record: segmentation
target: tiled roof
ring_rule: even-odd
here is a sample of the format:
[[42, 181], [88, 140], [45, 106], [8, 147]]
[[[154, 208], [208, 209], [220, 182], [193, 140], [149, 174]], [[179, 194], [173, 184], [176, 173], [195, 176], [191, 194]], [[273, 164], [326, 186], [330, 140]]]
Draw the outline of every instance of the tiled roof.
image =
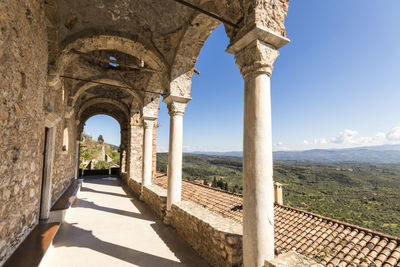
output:
[[[312, 213], [293, 208], [288, 206], [275, 204], [275, 241], [276, 253], [279, 254], [294, 250], [306, 256], [314, 259], [325, 266], [369, 266], [400, 267], [400, 238], [387, 235], [364, 228], [335, 220]], [[242, 222], [242, 196], [213, 188], [192, 183], [187, 181], [183, 181], [182, 188], [182, 199], [192, 201], [214, 212], [238, 222]], [[167, 177], [163, 175], [159, 175], [154, 182], [163, 188], [167, 188]]]

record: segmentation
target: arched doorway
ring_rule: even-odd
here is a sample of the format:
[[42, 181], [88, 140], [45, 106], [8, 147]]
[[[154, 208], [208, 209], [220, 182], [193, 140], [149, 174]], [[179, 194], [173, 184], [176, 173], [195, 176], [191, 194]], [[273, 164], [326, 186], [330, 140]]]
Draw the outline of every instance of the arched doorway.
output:
[[80, 136], [79, 163], [80, 175], [103, 174], [110, 174], [115, 175], [119, 174], [121, 163], [121, 142], [120, 125], [117, 120], [107, 115], [94, 115], [85, 122], [83, 130]]

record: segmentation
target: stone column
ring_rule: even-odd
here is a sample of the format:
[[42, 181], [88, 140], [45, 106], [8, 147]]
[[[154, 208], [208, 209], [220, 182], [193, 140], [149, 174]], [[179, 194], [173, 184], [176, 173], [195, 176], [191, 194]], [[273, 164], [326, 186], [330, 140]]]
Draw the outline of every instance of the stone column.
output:
[[75, 169], [75, 174], [74, 178], [77, 179], [79, 175], [78, 172], [79, 174], [79, 169], [80, 153], [80, 140], [77, 140], [76, 143], [76, 147], [75, 164], [76, 164]]
[[143, 118], [144, 132], [143, 150], [143, 154], [142, 183], [142, 187], [146, 186], [151, 184], [152, 174], [152, 165], [153, 143], [153, 127], [155, 122], [155, 118]]
[[182, 175], [182, 157], [183, 135], [183, 117], [186, 106], [186, 103], [191, 99], [180, 97], [170, 95], [166, 98], [164, 100], [168, 107], [170, 118], [169, 150], [168, 159], [168, 168], [167, 172], [168, 178], [167, 209], [170, 210], [172, 205], [173, 204], [181, 201]]
[[270, 78], [273, 67], [273, 63], [279, 54], [275, 47], [263, 40], [276, 39], [276, 35], [272, 36], [267, 32], [257, 36], [262, 31], [257, 28], [228, 47], [228, 52], [233, 53], [244, 78], [244, 122], [243, 145], [243, 259], [245, 267], [263, 267], [264, 261], [274, 258], [274, 197], [273, 174], [272, 145], [270, 88]]
[[143, 148], [143, 123], [139, 112], [134, 112], [131, 117], [130, 122], [129, 134], [128, 138], [127, 159], [127, 165], [126, 167], [128, 171], [128, 180], [134, 180], [140, 184], [142, 180]]
[[121, 135], [120, 154], [120, 173], [126, 173], [127, 171], [126, 164], [127, 152], [126, 152], [128, 145], [128, 129], [121, 129]]
[[126, 171], [126, 155], [125, 148], [120, 148], [120, 163], [121, 173], [125, 173]]

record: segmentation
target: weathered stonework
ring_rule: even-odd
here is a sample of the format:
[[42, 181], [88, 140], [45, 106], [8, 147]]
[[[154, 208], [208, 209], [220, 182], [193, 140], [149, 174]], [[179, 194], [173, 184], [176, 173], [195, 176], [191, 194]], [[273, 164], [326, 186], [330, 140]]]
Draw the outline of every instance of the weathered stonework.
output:
[[132, 120], [130, 130], [130, 136], [128, 153], [129, 161], [129, 179], [133, 179], [141, 181], [142, 177], [143, 152], [143, 134], [144, 132], [143, 125], [140, 119], [135, 117], [130, 120]]
[[141, 197], [141, 181], [135, 179], [131, 179], [128, 177], [127, 176], [127, 181], [126, 183], [136, 198], [137, 197], [139, 200]]
[[163, 219], [166, 213], [167, 194], [166, 190], [158, 186], [154, 185], [144, 186], [141, 196], [142, 201], [144, 201], [160, 219]]
[[[52, 199], [51, 204], [53, 205], [62, 194], [65, 190], [70, 185], [71, 181], [75, 176], [75, 152], [76, 131], [74, 127], [74, 121], [70, 120], [62, 120], [58, 125], [56, 133], [55, 154], [53, 170], [52, 187], [51, 194], [52, 192]], [[64, 127], [67, 127], [69, 136], [68, 139], [68, 151], [63, 151], [63, 135]]]
[[201, 256], [209, 263], [213, 266], [242, 266], [242, 225], [216, 214], [212, 213], [208, 210], [192, 202], [186, 201], [172, 205], [171, 215], [172, 225], [177, 231], [196, 251]]
[[40, 195], [44, 125], [43, 97], [47, 76], [47, 41], [44, 25], [43, 1], [4, 0], [0, 2], [0, 156], [0, 266], [10, 254], [38, 222]]
[[278, 56], [279, 52], [268, 44], [259, 40], [255, 40], [239, 52], [235, 54], [236, 63], [239, 67], [243, 76], [246, 79], [248, 75], [252, 75], [256, 74], [265, 73], [269, 76], [272, 76], [273, 64]]

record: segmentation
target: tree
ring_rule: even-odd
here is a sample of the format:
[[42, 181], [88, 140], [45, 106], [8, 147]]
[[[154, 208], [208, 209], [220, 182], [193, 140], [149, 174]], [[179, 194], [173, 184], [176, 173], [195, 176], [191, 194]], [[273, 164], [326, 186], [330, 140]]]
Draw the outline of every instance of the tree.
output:
[[96, 162], [93, 169], [97, 169], [95, 170], [102, 169], [109, 169], [111, 166], [111, 164], [104, 161], [100, 161]]
[[217, 187], [221, 189], [223, 189], [224, 185], [224, 183], [222, 179], [220, 178], [217, 183]]
[[98, 139], [98, 143], [101, 144], [105, 143], [104, 142], [104, 139], [102, 135], [99, 135]]
[[216, 188], [217, 186], [217, 181], [215, 175], [212, 183], [212, 187]]
[[224, 190], [228, 191], [228, 183], [226, 182], [224, 182], [223, 187]]

